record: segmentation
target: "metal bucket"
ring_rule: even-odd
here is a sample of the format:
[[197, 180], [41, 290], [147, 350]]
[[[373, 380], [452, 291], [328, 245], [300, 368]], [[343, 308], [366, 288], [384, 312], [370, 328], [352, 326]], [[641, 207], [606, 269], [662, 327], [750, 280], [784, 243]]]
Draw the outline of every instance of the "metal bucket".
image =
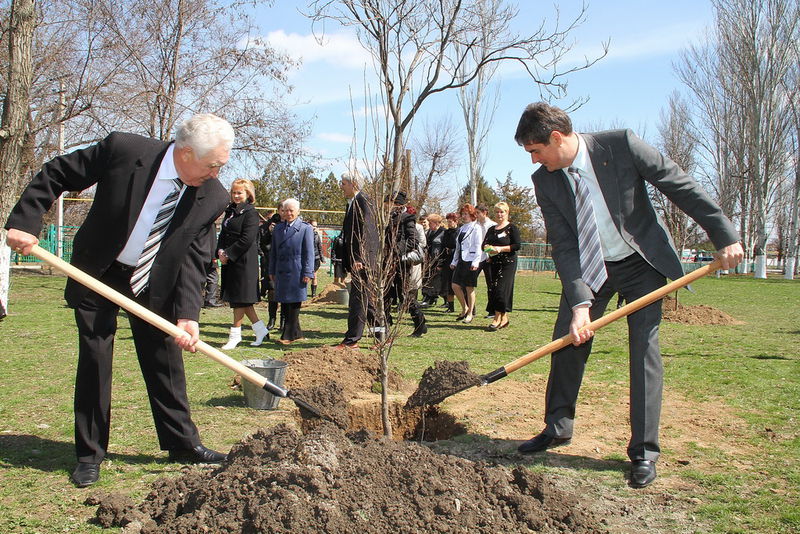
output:
[[[241, 361], [241, 364], [256, 372], [277, 386], [283, 387], [287, 364], [286, 362], [272, 359], [252, 359]], [[242, 388], [247, 406], [254, 409], [267, 410], [277, 409], [281, 397], [272, 394], [246, 379], [242, 379]]]
[[349, 305], [349, 289], [343, 288], [336, 291], [335, 296], [335, 301], [337, 304], [341, 304], [346, 306]]

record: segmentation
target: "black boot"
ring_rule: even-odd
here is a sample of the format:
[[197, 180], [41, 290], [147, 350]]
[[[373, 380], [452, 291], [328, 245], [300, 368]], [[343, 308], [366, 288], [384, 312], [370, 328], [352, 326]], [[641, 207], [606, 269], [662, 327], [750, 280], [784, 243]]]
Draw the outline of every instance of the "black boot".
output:
[[411, 337], [421, 337], [428, 332], [426, 321], [425, 317], [423, 313], [419, 312], [418, 314], [412, 317], [414, 325], [414, 330], [411, 335]]
[[454, 301], [451, 301], [447, 303], [446, 311], [449, 312], [454, 312]]
[[271, 330], [274, 328], [276, 319], [278, 304], [277, 302], [269, 302], [268, 307], [269, 319], [268, 317], [267, 330]]
[[314, 298], [316, 294], [317, 286], [318, 285], [312, 285], [311, 288], [311, 298]]

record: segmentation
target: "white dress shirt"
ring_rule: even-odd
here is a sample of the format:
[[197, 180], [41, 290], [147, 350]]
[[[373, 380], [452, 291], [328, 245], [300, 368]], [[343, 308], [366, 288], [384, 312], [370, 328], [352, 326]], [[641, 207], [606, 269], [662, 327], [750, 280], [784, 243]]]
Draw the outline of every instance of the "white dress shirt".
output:
[[[179, 177], [174, 164], [174, 143], [168, 147], [141, 211], [125, 246], [117, 258], [119, 262], [134, 267], [138, 261], [156, 217], [162, 206], [165, 198], [174, 190], [175, 186], [173, 180]], [[178, 203], [186, 190], [185, 186], [180, 193]]]
[[[586, 144], [582, 136], [577, 134], [579, 145], [577, 154], [571, 166], [578, 170], [590, 193], [604, 258], [605, 261], [619, 261], [636, 252], [624, 240], [615, 225], [604, 198], [591, 162]], [[574, 179], [570, 176], [567, 167], [562, 171], [574, 193], [575, 189]]]

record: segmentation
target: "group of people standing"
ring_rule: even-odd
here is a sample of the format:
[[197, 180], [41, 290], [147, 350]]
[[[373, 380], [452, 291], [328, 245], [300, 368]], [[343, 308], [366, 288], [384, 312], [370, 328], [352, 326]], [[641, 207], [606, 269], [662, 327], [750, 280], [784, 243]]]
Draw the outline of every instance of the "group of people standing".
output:
[[479, 273], [483, 272], [487, 291], [486, 313], [493, 321], [485, 328], [489, 331], [496, 331], [509, 325], [508, 313], [512, 311], [514, 284], [517, 265], [517, 252], [521, 245], [519, 228], [509, 221], [509, 205], [503, 201], [494, 205], [496, 222], [488, 216], [489, 209], [484, 205], [474, 207], [470, 204], [463, 204], [457, 213], [449, 213], [444, 219], [438, 214], [431, 214], [424, 218], [423, 225], [428, 224], [427, 241], [427, 278], [423, 288], [424, 299], [420, 306], [425, 307], [433, 306], [440, 295], [444, 300], [443, 309], [454, 312], [454, 298], [458, 300], [461, 310], [456, 320], [471, 324], [475, 316]]
[[[228, 456], [203, 446], [191, 417], [181, 350], [196, 351], [203, 282], [213, 257], [222, 263], [222, 292], [235, 311], [229, 345], [246, 315], [253, 325], [256, 345], [268, 336], [252, 305], [259, 300], [257, 251], [259, 235], [252, 183], [236, 180], [228, 194], [216, 178], [228, 160], [235, 136], [229, 122], [210, 114], [198, 114], [179, 126], [174, 143], [114, 131], [97, 144], [57, 157], [44, 164], [23, 193], [6, 222], [8, 247], [27, 256], [37, 243], [43, 216], [62, 193], [95, 187], [95, 200], [73, 242], [72, 265], [174, 323], [182, 333], [174, 338], [132, 314], [128, 316], [160, 446], [172, 463], [220, 463]], [[580, 135], [564, 111], [541, 101], [525, 108], [513, 138], [539, 167], [532, 177], [562, 288], [561, 301], [553, 333], [554, 339], [570, 333], [573, 344], [553, 354], [545, 399], [544, 429], [518, 447], [520, 454], [537, 453], [570, 443], [573, 434], [578, 394], [592, 344], [591, 321], [600, 317], [612, 296], [619, 293], [631, 302], [684, 274], [674, 244], [649, 199], [648, 184], [662, 192], [708, 233], [723, 269], [732, 269], [745, 257], [738, 232], [700, 185], [670, 160], [626, 129]], [[342, 175], [341, 188], [348, 200], [342, 233], [342, 266], [351, 276], [347, 333], [337, 349], [357, 349], [367, 323], [378, 329], [389, 321], [392, 299], [409, 302], [416, 335], [427, 331], [425, 317], [407, 282], [421, 262], [421, 233], [403, 194], [397, 192], [383, 199], [392, 212], [383, 241], [379, 237], [373, 209], [357, 174]], [[465, 205], [445, 218], [449, 228], [438, 234], [439, 217], [429, 217], [428, 264], [438, 268], [440, 297], [451, 290], [461, 305], [459, 319], [469, 323], [475, 316], [475, 289], [481, 269], [487, 281], [491, 329], [506, 328], [512, 307], [513, 281], [520, 233], [509, 220], [508, 206], [498, 202], [492, 226], [485, 211]], [[74, 412], [77, 465], [70, 478], [78, 488], [96, 483], [109, 445], [113, 349], [119, 306], [71, 279], [66, 282], [65, 299], [74, 312], [79, 340]], [[639, 489], [653, 483], [660, 454], [659, 429], [663, 374], [658, 335], [662, 304], [658, 301], [628, 315], [630, 354], [630, 485]], [[272, 225], [266, 273], [284, 316], [281, 341], [287, 344], [302, 337], [297, 314], [315, 270], [313, 229], [300, 218], [297, 200], [286, 199]], [[381, 267], [392, 269], [394, 291], [384, 303], [387, 316], [377, 318], [370, 292], [380, 249], [395, 261]], [[215, 246], [215, 220], [224, 212], [222, 231]], [[446, 235], [459, 217], [463, 225]], [[426, 277], [427, 287], [434, 288], [433, 276]], [[438, 294], [428, 292], [425, 304]]]

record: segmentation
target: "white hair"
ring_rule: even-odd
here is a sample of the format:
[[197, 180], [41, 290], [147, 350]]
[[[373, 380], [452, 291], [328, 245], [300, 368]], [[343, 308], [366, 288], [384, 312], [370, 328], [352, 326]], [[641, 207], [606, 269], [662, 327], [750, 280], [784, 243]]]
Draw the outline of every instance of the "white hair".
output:
[[363, 179], [361, 175], [356, 169], [351, 172], [347, 172], [341, 175], [341, 180], [345, 180], [349, 182], [353, 185], [355, 189], [360, 190], [363, 184]]
[[298, 211], [300, 210], [300, 205], [299, 201], [294, 198], [288, 198], [282, 202], [280, 206], [282, 208], [291, 207]]
[[179, 148], [190, 147], [199, 159], [205, 156], [208, 152], [221, 146], [230, 151], [233, 144], [235, 135], [232, 126], [224, 119], [212, 114], [196, 114], [181, 124], [176, 131], [175, 146]]

